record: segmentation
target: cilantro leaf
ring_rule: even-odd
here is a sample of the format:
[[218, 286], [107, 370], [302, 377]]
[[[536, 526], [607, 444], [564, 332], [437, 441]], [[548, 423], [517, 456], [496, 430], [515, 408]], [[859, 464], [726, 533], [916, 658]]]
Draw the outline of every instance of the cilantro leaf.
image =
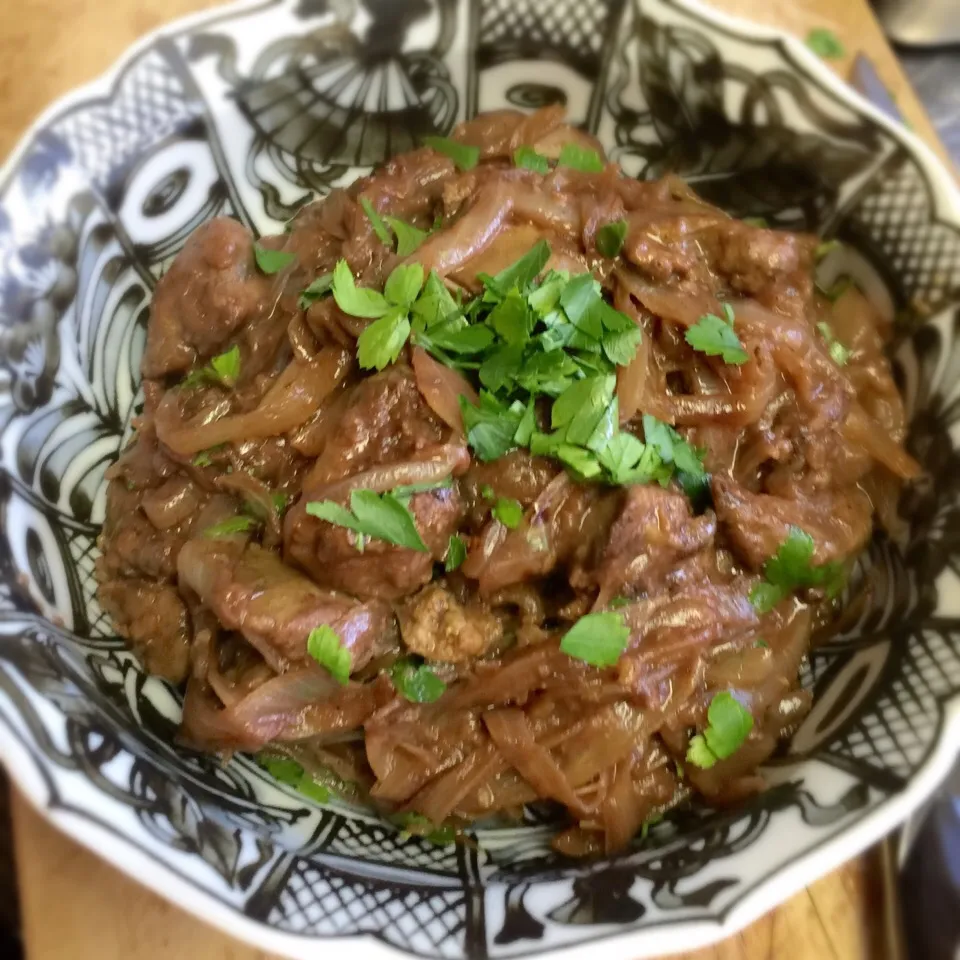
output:
[[449, 157], [461, 171], [467, 171], [473, 169], [479, 161], [480, 151], [478, 147], [465, 144], [446, 137], [432, 136], [423, 137], [423, 144]]
[[421, 293], [412, 306], [411, 313], [416, 322], [416, 330], [427, 330], [452, 318], [462, 318], [458, 305], [437, 273], [431, 270]]
[[455, 843], [456, 835], [454, 828], [449, 825], [443, 825], [437, 828], [430, 819], [420, 814], [412, 812], [406, 812], [394, 815], [391, 819], [406, 833], [424, 840], [429, 843], [439, 846], [448, 846]]
[[408, 265], [401, 264], [394, 269], [386, 280], [384, 291], [384, 295], [390, 304], [409, 308], [417, 298], [424, 284], [424, 273], [422, 265], [418, 263], [413, 263]]
[[375, 234], [382, 243], [388, 246], [392, 246], [393, 242], [393, 236], [376, 209], [367, 197], [360, 196], [360, 204], [365, 214], [370, 222]]
[[533, 149], [527, 146], [522, 146], [515, 149], [513, 157], [515, 166], [533, 171], [542, 174], [548, 173], [550, 168], [548, 158], [538, 153]]
[[459, 568], [466, 559], [467, 549], [465, 542], [458, 534], [452, 534], [449, 539], [447, 551], [445, 556], [444, 565], [446, 572], [451, 572]]
[[787, 538], [778, 548], [777, 553], [764, 564], [763, 571], [766, 582], [757, 585], [751, 590], [750, 599], [758, 613], [767, 613], [796, 589], [808, 587], [823, 587], [830, 598], [835, 597], [843, 589], [844, 577], [842, 565], [836, 561], [816, 566], [811, 562], [816, 548], [812, 537], [798, 527], [791, 526]]
[[391, 670], [391, 678], [397, 691], [407, 700], [418, 703], [433, 703], [442, 696], [446, 689], [446, 685], [435, 673], [430, 667], [424, 664], [417, 665], [409, 658], [398, 660]]
[[602, 341], [603, 350], [610, 362], [622, 366], [626, 366], [634, 359], [638, 347], [642, 339], [642, 329], [631, 322], [631, 327], [628, 329], [604, 334]]
[[384, 316], [391, 308], [384, 295], [373, 289], [356, 286], [354, 278], [345, 259], [339, 259], [334, 269], [332, 287], [334, 298], [339, 308], [348, 315], [363, 318], [375, 319]]
[[395, 217], [388, 216], [384, 218], [397, 238], [397, 245], [396, 252], [399, 257], [404, 258], [408, 257], [419, 248], [427, 237], [428, 233]]
[[828, 323], [824, 322], [818, 322], [817, 328], [823, 337], [826, 343], [829, 355], [838, 366], [844, 366], [849, 360], [853, 353], [835, 338], [832, 329]]
[[498, 497], [493, 506], [491, 512], [493, 517], [509, 529], [516, 529], [522, 521], [524, 512], [521, 504], [515, 499], [503, 497]]
[[709, 769], [719, 760], [725, 759], [735, 753], [746, 740], [752, 730], [754, 722], [752, 714], [729, 691], [722, 691], [713, 697], [707, 711], [708, 725], [704, 731], [691, 739], [686, 757], [687, 761], [703, 769]]
[[350, 492], [350, 510], [332, 501], [311, 501], [306, 504], [306, 512], [310, 515], [324, 520], [332, 524], [345, 527], [363, 536], [379, 539], [391, 544], [423, 552], [429, 552], [418, 531], [412, 514], [407, 506], [395, 496], [389, 493], [378, 494], [371, 490], [360, 489]]
[[257, 525], [257, 521], [251, 516], [235, 516], [226, 519], [205, 529], [203, 533], [203, 537], [212, 539], [234, 535], [247, 532]]
[[411, 332], [411, 328], [408, 313], [401, 307], [395, 307], [366, 327], [361, 333], [357, 341], [357, 355], [360, 366], [365, 369], [375, 369], [379, 370], [396, 361]]
[[513, 405], [509, 407], [488, 391], [480, 390], [479, 403], [475, 405], [464, 397], [460, 396], [460, 407], [469, 445], [480, 459], [487, 462], [495, 460], [517, 447], [515, 436], [525, 412], [522, 404]]
[[615, 665], [624, 651], [630, 634], [622, 614], [613, 612], [590, 613], [580, 618], [561, 640], [560, 649], [569, 656], [595, 666], [602, 667]]
[[283, 270], [295, 261], [296, 257], [295, 253], [269, 249], [262, 246], [258, 243], [254, 243], [254, 253], [256, 264], [261, 272], [268, 275], [273, 275]]
[[314, 279], [302, 292], [298, 301], [298, 306], [301, 310], [305, 310], [324, 295], [330, 291], [333, 283], [333, 273], [326, 273]]
[[229, 386], [234, 386], [240, 376], [240, 351], [238, 345], [234, 345], [227, 351], [212, 358], [210, 362], [210, 366], [216, 378], [222, 383]]
[[201, 451], [194, 456], [191, 462], [196, 466], [204, 467], [212, 465], [212, 457], [224, 449], [225, 444], [219, 444], [215, 446]]
[[846, 50], [843, 44], [833, 31], [826, 28], [813, 28], [808, 32], [805, 43], [814, 53], [826, 59], [840, 59], [845, 56]]
[[518, 291], [512, 289], [503, 300], [495, 306], [486, 320], [506, 343], [512, 346], [524, 343], [529, 339], [535, 319], [527, 304], [526, 298], [520, 295]]
[[616, 382], [615, 376], [610, 375], [597, 375], [575, 382], [562, 393], [554, 402], [551, 412], [551, 422], [554, 429], [564, 428], [564, 440], [569, 443], [580, 445], [586, 445], [604, 412], [612, 400]]
[[350, 651], [343, 645], [339, 636], [330, 626], [324, 624], [310, 631], [307, 640], [307, 654], [323, 667], [342, 685], [346, 685], [349, 681], [351, 662]]
[[685, 340], [694, 349], [709, 356], [721, 356], [725, 363], [739, 365], [747, 361], [749, 357], [733, 328], [733, 312], [729, 304], [724, 304], [725, 319], [713, 314], [705, 314], [685, 332]]
[[558, 160], [558, 166], [571, 168], [584, 172], [602, 172], [604, 168], [604, 163], [599, 154], [594, 150], [576, 145], [568, 142], [562, 148]]
[[604, 225], [598, 232], [596, 238], [596, 248], [602, 256], [612, 259], [618, 257], [627, 236], [628, 224], [624, 218]]

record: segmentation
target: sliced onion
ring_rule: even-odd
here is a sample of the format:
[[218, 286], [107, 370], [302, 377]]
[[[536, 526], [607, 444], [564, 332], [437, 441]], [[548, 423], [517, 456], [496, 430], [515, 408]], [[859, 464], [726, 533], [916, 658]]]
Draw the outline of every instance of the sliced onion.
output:
[[438, 362], [420, 347], [414, 347], [412, 353], [412, 364], [417, 385], [427, 403], [436, 415], [455, 431], [459, 438], [465, 436], [459, 399], [462, 395], [473, 405], [478, 404], [478, 397], [475, 390], [461, 373]]

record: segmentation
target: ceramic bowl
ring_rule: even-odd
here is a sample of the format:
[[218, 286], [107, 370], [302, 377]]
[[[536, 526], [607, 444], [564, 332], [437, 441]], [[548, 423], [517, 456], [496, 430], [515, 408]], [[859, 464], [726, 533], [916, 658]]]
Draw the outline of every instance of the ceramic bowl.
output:
[[[54, 105], [25, 137], [0, 179], [0, 753], [15, 783], [55, 825], [166, 897], [265, 950], [307, 958], [348, 937], [353, 957], [412, 956], [466, 960], [550, 954], [630, 959], [694, 947], [725, 936], [881, 837], [928, 795], [954, 759], [960, 684], [960, 457], [955, 444], [960, 426], [960, 200], [952, 180], [921, 143], [860, 100], [797, 41], [678, 0], [277, 0], [223, 8], [150, 35], [101, 80]], [[302, 203], [475, 112], [510, 106], [528, 109], [555, 102], [600, 139], [628, 172], [642, 178], [677, 171], [709, 199], [737, 214], [840, 238], [856, 252], [857, 271], [895, 320], [892, 354], [910, 417], [909, 446], [927, 472], [902, 500], [903, 532], [874, 540], [850, 583], [851, 611], [839, 636], [811, 652], [801, 674], [816, 703], [804, 725], [764, 768], [771, 789], [738, 809], [678, 811], [617, 857], [578, 863], [550, 853], [543, 822], [476, 831], [476, 844], [446, 848], [427, 845], [341, 801], [321, 807], [275, 782], [246, 757], [222, 764], [173, 745], [180, 696], [127, 654], [97, 603], [93, 571], [105, 496], [104, 471], [126, 442], [140, 405], [139, 368], [151, 291], [190, 232], [213, 215], [230, 214], [259, 231], [272, 231]]]

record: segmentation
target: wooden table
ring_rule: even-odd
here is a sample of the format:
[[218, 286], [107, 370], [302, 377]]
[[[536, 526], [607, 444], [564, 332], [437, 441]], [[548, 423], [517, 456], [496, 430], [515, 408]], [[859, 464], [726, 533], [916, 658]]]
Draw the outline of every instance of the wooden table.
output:
[[[99, 960], [159, 960], [166, 957], [199, 960], [254, 960], [265, 955], [231, 939], [173, 907], [54, 831], [21, 798], [14, 798], [14, 824], [27, 960], [69, 960], [95, 956]], [[82, 0], [22, 0], [0, 20], [0, 156], [6, 156], [36, 114], [58, 96], [103, 72], [137, 37], [183, 14], [218, 5], [218, 0], [110, 0], [101, 4]], [[881, 899], [877, 854], [872, 852], [825, 877], [736, 936], [712, 948], [685, 955], [684, 960], [880, 960], [883, 956], [879, 919]], [[858, 50], [870, 57], [913, 129], [942, 155], [946, 155], [864, 0], [710, 0], [716, 7], [805, 35], [812, 26], [829, 27], [844, 41], [848, 56], [831, 64], [844, 76]]]

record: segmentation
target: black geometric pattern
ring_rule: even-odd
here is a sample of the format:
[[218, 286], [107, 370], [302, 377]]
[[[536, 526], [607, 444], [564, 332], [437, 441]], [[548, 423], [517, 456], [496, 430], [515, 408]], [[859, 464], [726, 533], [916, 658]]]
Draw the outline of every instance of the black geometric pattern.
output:
[[[350, 0], [279, 0], [241, 13], [229, 12], [149, 45], [94, 95], [63, 109], [0, 181], [0, 751], [15, 743], [43, 777], [48, 808], [105, 825], [202, 906], [210, 897], [266, 929], [312, 938], [365, 934], [420, 957], [485, 960], [588, 942], [607, 932], [650, 928], [718, 920], [750, 900], [752, 888], [869, 814], [881, 825], [886, 801], [907, 791], [943, 744], [943, 705], [960, 691], [960, 622], [946, 616], [938, 591], [941, 571], [960, 569], [956, 380], [960, 349], [954, 324], [924, 321], [921, 309], [960, 302], [960, 224], [945, 220], [923, 162], [848, 103], [822, 110], [818, 79], [793, 66], [789, 49], [763, 41], [766, 71], [731, 53], [729, 39], [675, 0]], [[776, 786], [740, 809], [679, 811], [630, 849], [609, 859], [573, 863], [546, 849], [548, 811], [531, 811], [516, 827], [475, 827], [464, 846], [438, 847], [341, 803], [322, 808], [283, 788], [248, 759], [221, 765], [173, 743], [179, 694], [143, 671], [115, 638], [95, 599], [93, 573], [105, 467], [124, 443], [136, 412], [146, 304], [156, 278], [199, 222], [223, 211], [265, 230], [299, 199], [343, 180], [494, 98], [494, 106], [590, 101], [579, 119], [616, 155], [642, 171], [680, 170], [708, 195], [739, 213], [767, 216], [778, 225], [816, 229], [828, 222], [866, 256], [901, 309], [897, 363], [908, 392], [912, 448], [933, 475], [904, 506], [904, 537], [876, 542], [851, 583], [867, 597], [855, 623], [811, 654], [801, 677], [816, 699], [812, 716], [772, 763]], [[830, 790], [820, 795], [823, 763], [832, 766]], [[390, 76], [401, 76], [403, 98], [391, 99]], [[354, 36], [343, 16], [370, 29]], [[726, 112], [742, 93], [743, 111]]]

